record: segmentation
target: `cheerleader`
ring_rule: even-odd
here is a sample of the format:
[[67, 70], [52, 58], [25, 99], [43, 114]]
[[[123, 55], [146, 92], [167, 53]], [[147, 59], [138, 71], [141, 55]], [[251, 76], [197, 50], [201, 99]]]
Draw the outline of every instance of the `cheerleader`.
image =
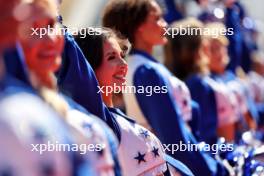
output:
[[[236, 129], [241, 132], [249, 128], [255, 129], [256, 127], [255, 120], [258, 119], [257, 109], [255, 103], [253, 99], [253, 95], [251, 89], [246, 80], [246, 76], [242, 79], [237, 77], [226, 71], [226, 67], [229, 62], [228, 56], [226, 50], [228, 43], [227, 37], [220, 35], [220, 30], [225, 30], [225, 26], [220, 23], [210, 23], [205, 26], [209, 29], [214, 30], [219, 32], [216, 38], [209, 35], [207, 37], [209, 40], [210, 53], [209, 57], [211, 62], [210, 62], [209, 66], [212, 72], [211, 77], [215, 79], [218, 82], [224, 83], [228, 89], [232, 91], [235, 96], [237, 103], [233, 101], [234, 109], [236, 113], [237, 118], [235, 118], [241, 122], [237, 124], [243, 124], [242, 122], [246, 120], [246, 123], [244, 122], [244, 126], [246, 125], [249, 127], [244, 127], [244, 129]], [[257, 113], [254, 116], [254, 110]], [[231, 94], [229, 97], [232, 98]], [[239, 117], [244, 117], [240, 119]], [[242, 125], [237, 125], [240, 126]]]
[[[73, 155], [69, 152], [64, 153], [53, 151], [44, 154], [41, 157], [38, 152], [32, 152], [32, 145], [39, 145], [44, 144], [49, 141], [56, 140], [61, 143], [69, 144], [71, 140], [65, 126], [60, 122], [57, 114], [53, 111], [37, 96], [26, 86], [6, 73], [2, 64], [2, 57], [1, 60], [1, 78], [0, 82], [1, 86], [0, 97], [0, 117], [1, 135], [0, 174], [3, 175], [63, 175], [68, 176], [75, 174], [72, 169], [73, 163]], [[15, 41], [18, 37], [18, 27], [24, 24], [24, 22], [27, 18], [17, 20], [14, 15], [15, 9], [26, 7], [25, 4], [19, 1], [12, 0], [7, 2], [0, 0], [0, 6], [1, 12], [0, 24], [9, 30], [0, 30], [0, 46], [1, 54], [4, 48], [15, 44]]]
[[[52, 1], [46, 0], [36, 0], [30, 5], [32, 12], [38, 11], [34, 17], [27, 21], [24, 25], [23, 31], [25, 35], [20, 39], [25, 56], [25, 59], [30, 75], [29, 79], [35, 91], [45, 100], [46, 107], [48, 103], [55, 111], [61, 115], [65, 119], [60, 119], [61, 123], [69, 124], [68, 129], [70, 132], [69, 136], [74, 136], [74, 142], [79, 145], [93, 146], [97, 148], [99, 145], [99, 149], [94, 150], [90, 149], [83, 151], [85, 155], [78, 155], [82, 164], [83, 165], [78, 164], [77, 168], [73, 168], [75, 172], [80, 174], [103, 175], [115, 175], [113, 168], [114, 168], [114, 163], [110, 149], [110, 142], [113, 148], [115, 147], [116, 140], [111, 131], [105, 124], [68, 98], [57, 94], [56, 91], [56, 82], [54, 73], [60, 65], [60, 56], [63, 46], [63, 40], [62, 36], [51, 34], [47, 34], [41, 37], [31, 35], [30, 30], [32, 27], [46, 29], [49, 27], [53, 27], [58, 30], [56, 27], [56, 6]], [[63, 128], [54, 128], [54, 133], [56, 134], [55, 130]], [[92, 169], [93, 170], [92, 174], [87, 172]], [[69, 174], [66, 170], [64, 175]], [[61, 167], [59, 168], [63, 169], [66, 167]], [[81, 161], [86, 161], [86, 164]]]
[[[164, 45], [167, 40], [165, 36], [165, 29], [167, 25], [162, 17], [162, 13], [158, 4], [153, 0], [133, 0], [123, 1], [119, 0], [117, 1], [110, 1], [104, 10], [103, 19], [103, 25], [114, 29], [121, 32], [132, 44], [132, 50], [128, 59], [128, 64], [127, 85], [137, 87], [142, 86], [145, 88], [148, 86], [161, 88], [166, 86], [167, 90], [165, 93], [154, 93], [150, 96], [145, 92], [124, 94], [127, 113], [130, 116], [136, 118], [139, 124], [155, 132], [163, 144], [176, 144], [181, 141], [184, 143], [196, 143], [193, 136], [187, 128], [180, 115], [179, 108], [173, 97], [173, 88], [170, 82], [171, 75], [169, 71], [153, 57], [151, 55], [154, 45]], [[210, 175], [217, 172], [216, 163], [212, 158], [197, 151], [177, 151], [173, 154], [169, 153], [184, 163], [193, 171], [195, 175]]]
[[[116, 123], [107, 109], [102, 100], [101, 95], [97, 93], [98, 89], [98, 82], [93, 71], [89, 62], [88, 63], [83, 54], [70, 33], [66, 32], [65, 36], [65, 43], [63, 52], [62, 57], [62, 62], [60, 67], [56, 74], [58, 87], [60, 91], [72, 98], [76, 102], [82, 106], [88, 111], [100, 118], [107, 123], [114, 132], [118, 139], [120, 139], [119, 130]], [[73, 86], [75, 85], [83, 85], [81, 86]], [[62, 18], [59, 19], [62, 21]], [[63, 1], [59, 1], [60, 3]]]
[[[102, 100], [101, 94], [98, 94], [98, 82], [96, 78], [93, 70], [91, 66], [87, 61], [79, 47], [76, 43], [73, 37], [70, 33], [66, 32], [64, 36], [65, 40], [63, 52], [62, 57], [62, 62], [60, 67], [56, 73], [57, 83], [59, 91], [70, 97], [77, 103], [83, 107], [89, 112], [95, 115], [101, 119], [111, 128], [118, 140], [120, 140], [120, 132], [117, 123], [110, 113], [105, 105]], [[115, 145], [111, 145], [111, 150], [113, 154], [113, 158], [115, 162], [114, 168], [116, 176], [121, 175], [121, 170], [118, 163], [118, 159], [116, 155]], [[61, 16], [58, 16], [60, 23], [64, 22], [63, 21]], [[58, 6], [62, 3], [62, 0], [59, 0]], [[83, 85], [81, 86], [75, 86], [77, 85]], [[59, 9], [59, 7], [56, 8]], [[59, 12], [56, 13], [59, 14]]]
[[[149, 175], [163, 175], [163, 173], [168, 173], [168, 169], [166, 165], [166, 160], [171, 164], [178, 169], [182, 166], [173, 164], [177, 160], [168, 160], [161, 143], [156, 136], [127, 116], [121, 111], [113, 106], [113, 92], [107, 92], [109, 86], [114, 92], [114, 89], [120, 89], [124, 88], [126, 80], [127, 66], [125, 59], [125, 52], [129, 47], [129, 43], [117, 35], [109, 29], [105, 28], [106, 29], [95, 29], [93, 33], [101, 33], [101, 35], [87, 35], [83, 38], [82, 34], [86, 31], [84, 30], [74, 38], [82, 50], [94, 70], [98, 80], [100, 87], [102, 87], [104, 91], [102, 93], [103, 99], [109, 110], [117, 121], [121, 131], [121, 139], [118, 150], [120, 161], [125, 175], [132, 176], [140, 175], [144, 176]], [[191, 172], [182, 174], [191, 175]]]
[[[222, 79], [222, 75], [224, 75], [226, 71], [225, 72], [229, 60], [227, 52], [228, 40], [225, 35], [220, 34], [220, 31], [226, 30], [225, 26], [221, 23], [215, 23], [209, 23], [204, 27], [212, 31], [215, 31], [214, 37], [210, 34], [205, 36], [208, 42], [209, 50], [207, 54], [209, 61], [209, 68], [211, 72], [211, 77], [218, 83], [216, 89], [221, 89], [226, 92], [226, 100], [224, 104], [228, 104], [229, 101], [229, 106], [226, 106], [222, 111], [218, 113], [221, 120], [219, 120], [219, 130], [218, 128], [219, 135], [222, 135], [228, 139], [226, 140], [234, 140], [235, 136], [235, 132], [240, 131], [236, 127], [242, 119], [240, 117], [245, 116], [248, 110], [246, 102], [246, 97], [244, 94], [243, 89], [239, 84], [239, 83], [234, 81], [230, 82], [226, 82]], [[219, 105], [222, 101], [218, 101], [218, 106], [219, 106], [218, 111], [222, 108], [219, 107], [224, 107], [223, 105]], [[228, 107], [230, 108], [228, 112]]]

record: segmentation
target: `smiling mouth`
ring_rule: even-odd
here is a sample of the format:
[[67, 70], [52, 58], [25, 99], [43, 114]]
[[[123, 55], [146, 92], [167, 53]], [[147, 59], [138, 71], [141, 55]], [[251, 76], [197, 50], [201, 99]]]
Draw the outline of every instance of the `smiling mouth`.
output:
[[55, 51], [46, 51], [48, 52], [44, 52], [39, 55], [43, 58], [57, 57], [55, 56], [57, 56], [57, 52]]
[[126, 81], [126, 79], [124, 75], [114, 75], [113, 77], [118, 80], [122, 81], [122, 82]]

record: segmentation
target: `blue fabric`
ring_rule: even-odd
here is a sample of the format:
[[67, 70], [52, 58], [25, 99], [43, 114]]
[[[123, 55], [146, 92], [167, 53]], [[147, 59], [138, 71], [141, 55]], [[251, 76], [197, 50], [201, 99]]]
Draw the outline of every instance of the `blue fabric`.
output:
[[257, 108], [259, 116], [258, 124], [261, 128], [262, 127], [264, 126], [264, 103], [258, 103], [257, 106]]
[[[190, 176], [194, 175], [192, 173], [189, 169], [189, 168], [179, 161], [167, 155], [166, 155], [164, 159], [172, 166], [180, 172], [181, 172], [181, 174]], [[126, 115], [120, 110], [116, 108], [112, 108], [108, 107], [110, 112], [114, 114], [116, 114], [122, 117], [131, 123], [134, 124], [137, 122]]]
[[[32, 87], [9, 74], [5, 74], [5, 75], [0, 81], [0, 99], [15, 95], [17, 94], [24, 93], [38, 96], [38, 94]], [[59, 140], [65, 144], [72, 144], [74, 141], [69, 133], [67, 128], [62, 124], [61, 123], [60, 119], [55, 118], [47, 116], [47, 119], [45, 120], [45, 124], [39, 125], [43, 128], [40, 130], [45, 130], [50, 128], [46, 128], [47, 126], [49, 127], [51, 126], [55, 128], [53, 129], [59, 129], [56, 134], [59, 136]], [[81, 167], [83, 167], [81, 171], [85, 171], [85, 173], [91, 173], [90, 167], [88, 162], [83, 160], [80, 155], [76, 152], [68, 152], [67, 154], [71, 162], [72, 171], [71, 175], [76, 176], [85, 176], [79, 172]], [[27, 101], [26, 99], [25, 102]]]
[[160, 0], [158, 1], [162, 3], [162, 5], [163, 3], [165, 8], [164, 11], [164, 18], [169, 24], [177, 20], [179, 20], [183, 18], [183, 16], [179, 10], [178, 10], [174, 0]]
[[169, 163], [169, 165], [173, 166], [182, 176], [194, 176], [194, 175], [188, 167], [184, 164], [177, 160], [176, 160], [170, 156], [166, 154], [165, 156], [165, 160]]
[[22, 49], [20, 44], [17, 42], [16, 46], [13, 48], [6, 49], [5, 53], [4, 51], [4, 56], [5, 70], [8, 74], [12, 75], [16, 78], [25, 83], [29, 85], [30, 84], [28, 78], [28, 72], [25, 66], [24, 57]]
[[65, 38], [65, 46], [62, 61], [62, 65], [60, 69], [57, 74], [58, 84], [60, 91], [72, 98], [75, 101], [82, 106], [87, 110], [93, 114], [97, 116], [107, 123], [113, 130], [117, 136], [120, 141], [120, 132], [117, 124], [115, 120], [109, 112], [107, 108], [104, 104], [100, 93], [98, 93], [99, 89], [97, 80], [94, 72], [81, 50], [70, 34], [66, 33]]
[[213, 144], [216, 143], [217, 139], [217, 118], [218, 120], [217, 113], [217, 109], [215, 95], [213, 90], [200, 76], [196, 75], [192, 75], [186, 79], [186, 83], [190, 91], [192, 99], [198, 103], [200, 107], [202, 119], [202, 123], [200, 123], [199, 131], [200, 133], [201, 140], [202, 140], [209, 144]]
[[78, 46], [74, 39], [70, 34], [66, 33], [65, 38], [65, 44], [62, 62], [62, 65], [57, 75], [58, 81], [58, 85], [61, 91], [73, 99], [84, 107], [90, 112], [106, 121], [101, 95], [97, 93], [99, 88], [97, 87], [98, 83], [94, 73], [91, 67], [85, 58], [82, 52]]
[[228, 47], [228, 51], [230, 58], [230, 62], [227, 68], [233, 72], [235, 72], [235, 69], [239, 66], [241, 65], [242, 53], [242, 34], [241, 30], [239, 13], [238, 8], [235, 4], [231, 7], [226, 9], [226, 15], [225, 22], [226, 28], [232, 28], [234, 32], [234, 35], [229, 35], [227, 36], [229, 40], [230, 43]]
[[251, 70], [252, 64], [252, 60], [251, 56], [253, 51], [256, 50], [256, 46], [253, 42], [253, 40], [250, 36], [249, 31], [245, 30], [244, 31], [244, 36], [248, 35], [247, 39], [246, 37], [243, 38], [242, 45], [242, 53], [241, 66], [246, 73], [247, 73]]
[[[168, 88], [169, 93], [154, 94], [151, 96], [147, 96], [147, 94], [141, 93], [136, 93], [136, 98], [141, 110], [149, 123], [154, 130], [156, 134], [163, 144], [178, 144], [181, 142], [187, 144], [188, 142], [192, 143], [196, 143], [196, 141], [191, 133], [187, 129], [182, 119], [179, 114], [179, 110], [172, 97], [170, 88]], [[176, 151], [173, 153], [168, 151], [168, 154], [186, 164], [196, 176], [212, 175], [217, 172], [216, 163], [210, 156], [200, 152], [196, 151]], [[158, 86], [160, 87], [169, 85], [168, 80], [160, 74], [159, 68], [153, 68], [148, 65], [143, 65], [138, 67], [134, 74], [133, 85], [146, 87], [147, 86]], [[148, 59], [153, 61], [153, 58], [149, 55]], [[134, 51], [132, 53], [138, 53], [140, 52]], [[147, 56], [146, 52], [144, 56]]]
[[207, 11], [203, 11], [198, 17], [198, 19], [205, 23], [219, 21], [219, 19], [217, 19], [215, 15], [212, 13]]
[[200, 107], [198, 103], [192, 100], [191, 102], [192, 112], [192, 120], [189, 122], [188, 123], [192, 130], [192, 132], [196, 139], [200, 142], [202, 141], [200, 134], [200, 128], [201, 124], [199, 124], [203, 122], [203, 120], [202, 119]]
[[[76, 102], [85, 108], [86, 110], [100, 118], [107, 123], [114, 132], [120, 142], [120, 130], [117, 123], [114, 118], [103, 103], [101, 95], [98, 91], [98, 82], [94, 72], [90, 65], [83, 54], [81, 50], [70, 34], [66, 33], [65, 38], [65, 46], [63, 55], [62, 60], [62, 65], [60, 69], [57, 74], [58, 84], [60, 91], [72, 98]], [[115, 163], [115, 175], [121, 175], [121, 171], [114, 145], [110, 147], [111, 149]]]
[[[256, 123], [257, 122], [259, 121], [259, 114], [256, 103], [254, 101], [252, 97], [250, 96], [246, 96], [247, 106], [251, 115]], [[230, 71], [226, 71], [223, 75], [217, 77], [220, 79], [224, 81], [225, 82], [227, 82], [237, 79], [236, 75]]]
[[[18, 44], [16, 48], [12, 48], [8, 50], [8, 51], [5, 64], [8, 69], [9, 76], [6, 76], [5, 78], [0, 85], [0, 87], [4, 88], [5, 87], [5, 94], [9, 93], [10, 94], [19, 90], [22, 91], [28, 91], [37, 95], [38, 94], [32, 87], [29, 81], [28, 80], [28, 74], [26, 66], [24, 62], [23, 53], [23, 52]], [[120, 168], [117, 156], [116, 149], [115, 145], [111, 145], [110, 147], [113, 155], [113, 157], [115, 164], [115, 175], [120, 176], [121, 174]], [[80, 105], [76, 103], [73, 100], [66, 96], [63, 96], [72, 108], [80, 111], [89, 115], [88, 111]], [[106, 133], [109, 137], [109, 142], [113, 144], [113, 137], [111, 137], [110, 133]], [[81, 84], [77, 84], [75, 81], [75, 87], [80, 87]], [[78, 161], [79, 159], [78, 157], [74, 159], [77, 160], [75, 161], [82, 163], [82, 161]], [[90, 70], [90, 74], [92, 74], [92, 70]], [[75, 167], [79, 167], [77, 163]], [[8, 85], [8, 90], [7, 87], [3, 85]], [[105, 107], [103, 105], [103, 104], [101, 106]], [[89, 92], [88, 90], [87, 93]]]
[[[118, 159], [118, 143], [116, 142], [116, 138], [114, 137], [112, 132], [108, 129], [110, 128], [102, 128], [106, 136], [109, 143], [110, 149], [111, 155], [112, 153], [112, 158], [115, 164], [114, 166], [115, 176], [121, 176], [121, 168]], [[64, 97], [64, 98], [70, 106], [71, 108], [79, 111], [84, 113], [88, 115], [91, 115], [87, 110], [75, 102], [70, 98], [64, 95], [60, 95]], [[102, 127], [106, 126], [107, 125], [103, 124], [99, 121], [94, 118], [95, 121]]]
[[37, 92], [34, 90], [29, 86], [23, 82], [17, 79], [11, 75], [7, 73], [7, 74], [3, 75], [5, 76], [0, 80], [0, 91], [2, 95], [7, 96], [15, 94], [20, 92], [24, 92], [37, 95]]

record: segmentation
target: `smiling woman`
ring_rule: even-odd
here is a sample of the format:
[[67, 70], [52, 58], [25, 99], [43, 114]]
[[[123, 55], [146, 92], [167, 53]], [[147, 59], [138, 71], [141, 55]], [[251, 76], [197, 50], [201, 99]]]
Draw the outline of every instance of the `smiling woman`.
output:
[[[112, 31], [106, 28], [102, 29], [98, 28], [94, 28], [94, 34], [90, 36], [88, 32], [83, 38], [83, 31], [79, 31], [79, 35], [75, 36], [76, 41], [82, 49], [84, 54], [88, 60], [94, 70], [100, 86], [105, 88], [108, 87], [122, 88], [125, 84], [126, 79], [125, 78], [127, 71], [127, 65], [124, 59], [125, 54], [129, 49], [130, 45], [128, 41], [119, 36]], [[103, 98], [107, 106], [113, 106], [112, 100], [112, 94], [103, 94]], [[82, 29], [86, 31], [86, 29]], [[105, 92], [106, 90], [102, 91]]]
[[[32, 11], [35, 15], [30, 19], [26, 25], [25, 23], [23, 30], [22, 29], [24, 35], [20, 37], [21, 44], [24, 50], [25, 58], [27, 64], [30, 70], [36, 78], [35, 77], [34, 83], [37, 84], [44, 83], [47, 87], [51, 88], [55, 88], [55, 82], [51, 79], [53, 72], [57, 70], [60, 65], [61, 61], [60, 55], [61, 55], [63, 47], [63, 37], [57, 33], [56, 34], [50, 31], [50, 28], [54, 29], [59, 28], [55, 20], [57, 15], [56, 8], [55, 4], [51, 3], [47, 3], [47, 1], [36, 0], [36, 6], [31, 6]], [[32, 34], [32, 28], [37, 29], [46, 30], [46, 34], [41, 36]]]
[[[121, 132], [121, 138], [118, 150], [118, 154], [121, 166], [122, 166], [124, 176], [128, 176], [132, 175], [139, 176], [146, 176], [150, 175], [155, 176], [163, 176], [165, 173], [169, 175], [170, 170], [167, 167], [165, 158], [167, 156], [160, 141], [156, 136], [127, 116], [118, 109], [113, 106], [113, 96], [114, 92], [110, 93], [105, 89], [111, 87], [113, 91], [116, 89], [125, 88], [126, 76], [128, 70], [126, 61], [124, 59], [126, 53], [129, 49], [129, 42], [121, 37], [109, 28], [103, 28], [99, 35], [86, 35], [86, 37], [82, 37], [82, 35], [75, 36], [76, 41], [84, 53], [85, 56], [92, 66], [95, 71], [99, 84], [103, 90], [100, 89], [98, 93], [101, 92], [103, 97], [104, 102], [107, 106], [112, 115], [116, 120]], [[175, 168], [179, 168], [177, 166], [172, 164]], [[187, 175], [192, 175], [190, 171]]]

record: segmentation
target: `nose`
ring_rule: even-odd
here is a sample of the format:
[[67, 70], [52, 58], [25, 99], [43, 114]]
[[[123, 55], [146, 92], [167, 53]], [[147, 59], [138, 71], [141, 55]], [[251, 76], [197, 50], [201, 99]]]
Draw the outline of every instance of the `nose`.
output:
[[64, 44], [64, 40], [63, 35], [59, 32], [61, 31], [50, 31], [52, 32], [48, 33], [43, 37], [44, 41], [43, 41], [45, 46], [49, 48], [54, 48], [52, 49], [56, 48], [61, 54]]
[[160, 21], [160, 26], [163, 28], [167, 28], [168, 26], [168, 24], [164, 19], [163, 17]]
[[51, 45], [52, 43], [55, 44], [63, 38], [59, 25], [55, 24], [54, 27], [49, 28], [47, 34], [46, 33], [45, 38], [46, 42], [49, 42]]
[[121, 60], [120, 58], [119, 65], [118, 63], [119, 68], [126, 71], [128, 69], [128, 65], [126, 61], [122, 58]]

